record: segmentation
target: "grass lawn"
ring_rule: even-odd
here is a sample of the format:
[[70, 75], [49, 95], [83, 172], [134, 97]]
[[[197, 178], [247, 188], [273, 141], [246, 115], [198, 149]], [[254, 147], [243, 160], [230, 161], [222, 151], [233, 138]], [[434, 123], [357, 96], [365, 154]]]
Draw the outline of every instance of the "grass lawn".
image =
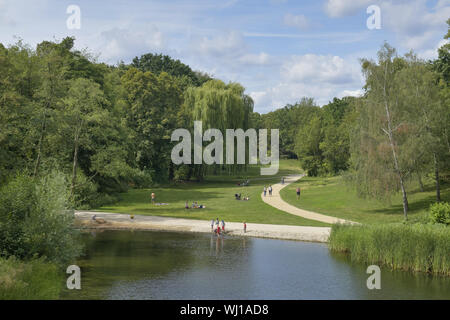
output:
[[[313, 211], [340, 218], [348, 219], [353, 221], [370, 224], [377, 223], [382, 223], [399, 222], [403, 221], [403, 210], [401, 198], [401, 194], [397, 194], [391, 199], [391, 204], [385, 203], [375, 200], [358, 198], [353, 189], [348, 187], [344, 182], [341, 177], [332, 177], [328, 178], [320, 177], [305, 177], [300, 180], [286, 187], [281, 192], [281, 197], [287, 202], [299, 208]], [[416, 182], [411, 182], [407, 187], [407, 193], [409, 205], [409, 210], [408, 217], [410, 221], [420, 221], [425, 219], [429, 205], [435, 201], [435, 191], [432, 179], [424, 179], [425, 187], [424, 192], [420, 192]], [[441, 197], [443, 201], [450, 202], [450, 185], [446, 184], [441, 186]], [[295, 189], [299, 186], [301, 189], [301, 198], [297, 201]]]
[[[251, 167], [248, 171], [237, 176], [209, 176], [202, 182], [189, 182], [146, 189], [131, 189], [126, 193], [120, 195], [121, 200], [117, 204], [104, 206], [96, 209], [98, 211], [133, 214], [186, 218], [208, 220], [219, 218], [231, 222], [239, 222], [292, 225], [313, 226], [329, 226], [329, 225], [295, 216], [276, 209], [263, 202], [260, 196], [264, 185], [278, 183], [282, 175], [286, 175], [301, 172], [297, 160], [281, 160], [279, 173], [275, 176], [260, 176], [258, 166]], [[204, 209], [185, 209], [185, 200], [191, 205], [194, 200], [207, 207]], [[234, 196], [235, 192], [250, 197], [250, 201], [237, 201]], [[169, 205], [159, 206], [151, 204], [150, 197], [152, 192], [156, 193], [156, 203], [168, 203]], [[242, 187], [236, 184], [250, 178], [250, 186]]]

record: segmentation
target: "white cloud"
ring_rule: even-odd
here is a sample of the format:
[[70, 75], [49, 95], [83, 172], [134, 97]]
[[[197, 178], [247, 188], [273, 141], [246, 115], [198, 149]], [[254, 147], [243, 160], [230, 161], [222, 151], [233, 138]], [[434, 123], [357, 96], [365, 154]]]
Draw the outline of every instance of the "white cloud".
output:
[[381, 9], [381, 26], [394, 33], [402, 46], [408, 49], [419, 50], [434, 45], [437, 32], [445, 32], [446, 21], [450, 16], [450, 0], [439, 0], [432, 9], [429, 7], [426, 0], [327, 0], [324, 9], [328, 16], [333, 17], [343, 17], [353, 15], [359, 12], [365, 11], [368, 6], [374, 4], [379, 5]]
[[191, 44], [192, 50], [199, 54], [203, 56], [216, 57], [222, 57], [235, 58], [243, 55], [245, 51], [246, 47], [245, 43], [242, 36], [239, 32], [235, 31], [230, 31], [230, 32], [221, 34], [211, 37], [204, 37], [198, 38], [193, 40]]
[[332, 97], [358, 96], [362, 94], [363, 77], [362, 77], [359, 64], [356, 59], [351, 58], [347, 59], [338, 56], [307, 54], [300, 56], [292, 56], [283, 63], [280, 68], [280, 82], [263, 90], [256, 90], [250, 93], [255, 103], [255, 109], [259, 112], [267, 112], [284, 106], [289, 103], [292, 104], [304, 97], [313, 97], [320, 106], [326, 104], [334, 98]]
[[428, 60], [432, 60], [438, 58], [438, 49], [442, 46], [448, 43], [450, 43], [450, 41], [445, 39], [442, 39], [433, 49], [429, 49], [421, 51], [418, 52], [418, 56], [423, 59]]
[[300, 56], [294, 56], [289, 60], [284, 63], [281, 69], [281, 73], [282, 77], [291, 82], [307, 82], [314, 81], [324, 83], [332, 83], [336, 84], [351, 83], [359, 78], [359, 66], [351, 65], [347, 63], [339, 56], [307, 54]]
[[337, 96], [341, 98], [343, 97], [350, 96], [355, 97], [359, 97], [363, 95], [364, 91], [361, 89], [357, 89], [359, 90], [344, 90]]
[[248, 65], [267, 65], [273, 62], [272, 61], [272, 60], [268, 53], [262, 52], [258, 54], [245, 54], [243, 55], [238, 59], [240, 63]]
[[440, 31], [444, 35], [446, 28], [446, 21], [450, 16], [450, 0], [439, 1], [433, 9], [428, 9], [425, 0], [415, 0], [406, 2], [402, 1], [398, 2], [390, 1], [385, 1], [381, 4], [382, 26], [387, 28], [395, 33], [401, 45], [408, 49], [419, 50], [424, 48], [433, 46], [435, 43], [436, 36]]
[[101, 52], [101, 58], [108, 62], [114, 63], [121, 59], [126, 61], [140, 54], [151, 52], [161, 52], [165, 47], [165, 41], [163, 35], [154, 24], [145, 26], [122, 28], [114, 28], [101, 32], [95, 40], [97, 43], [95, 46], [100, 49], [95, 50]]
[[377, 0], [328, 0], [325, 4], [325, 11], [329, 17], [342, 17], [355, 14], [356, 13], [365, 7], [366, 7], [377, 2]]
[[284, 24], [288, 26], [295, 27], [301, 30], [307, 30], [311, 25], [309, 20], [303, 15], [298, 15], [286, 14], [284, 17]]

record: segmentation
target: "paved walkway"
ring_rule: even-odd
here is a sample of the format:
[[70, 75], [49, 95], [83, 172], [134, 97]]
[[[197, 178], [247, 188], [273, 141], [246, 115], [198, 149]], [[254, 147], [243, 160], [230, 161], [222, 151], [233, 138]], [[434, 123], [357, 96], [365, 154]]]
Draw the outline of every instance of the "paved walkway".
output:
[[[76, 211], [75, 215], [78, 224], [87, 227], [102, 229], [129, 229], [152, 230], [158, 230], [184, 232], [192, 232], [211, 233], [211, 221], [154, 216], [135, 215], [133, 220], [128, 214], [82, 211]], [[330, 227], [295, 226], [264, 224], [247, 223], [247, 232], [243, 233], [243, 223], [226, 222], [225, 229], [228, 235], [233, 235], [268, 238], [317, 242], [327, 242], [330, 232]], [[105, 223], [100, 224], [92, 220], [93, 214], [99, 218], [105, 220]]]
[[[283, 200], [280, 196], [280, 192], [283, 188], [292, 183], [302, 178], [305, 175], [290, 175], [285, 177], [285, 181], [284, 186], [280, 183], [272, 185], [272, 196], [269, 196], [268, 190], [265, 197], [263, 191], [261, 195], [263, 201], [268, 204], [278, 209], [294, 215], [309, 219], [331, 224], [338, 223], [343, 223], [358, 224], [358, 223], [351, 221], [325, 215], [301, 209], [289, 204]], [[299, 200], [301, 201], [302, 194]]]

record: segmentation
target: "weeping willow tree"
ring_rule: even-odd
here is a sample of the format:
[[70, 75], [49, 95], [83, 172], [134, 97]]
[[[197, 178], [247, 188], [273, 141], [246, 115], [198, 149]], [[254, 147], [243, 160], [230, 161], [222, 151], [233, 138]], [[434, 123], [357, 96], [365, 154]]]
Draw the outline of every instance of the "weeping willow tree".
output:
[[[203, 130], [212, 129], [219, 129], [224, 135], [227, 129], [243, 129], [244, 131], [250, 128], [250, 116], [253, 111], [253, 101], [249, 96], [244, 94], [245, 89], [239, 83], [232, 83], [226, 84], [219, 80], [211, 80], [199, 87], [192, 87], [188, 89], [185, 94], [185, 108], [190, 114], [191, 121], [202, 121]], [[246, 168], [246, 165], [238, 165], [235, 160], [233, 164], [207, 166], [203, 165], [194, 165], [195, 175], [198, 177], [205, 175], [209, 170], [216, 175], [220, 170], [224, 170], [230, 174], [240, 172]], [[246, 154], [248, 154], [248, 147], [246, 147]], [[236, 141], [234, 141], [234, 147], [236, 146]], [[235, 151], [235, 158], [237, 156]]]

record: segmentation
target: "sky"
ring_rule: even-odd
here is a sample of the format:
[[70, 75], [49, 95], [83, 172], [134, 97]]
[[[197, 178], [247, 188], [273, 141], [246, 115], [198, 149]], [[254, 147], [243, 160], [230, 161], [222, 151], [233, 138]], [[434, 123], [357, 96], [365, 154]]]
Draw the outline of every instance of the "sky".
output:
[[[326, 104], [335, 97], [361, 95], [364, 79], [361, 72], [359, 58], [376, 58], [376, 54], [385, 40], [402, 54], [412, 50], [425, 59], [437, 58], [437, 48], [444, 44], [443, 36], [447, 31], [446, 21], [450, 16], [450, 0], [256, 0], [169, 0], [155, 1], [133, 0], [122, 1], [116, 0], [101, 1], [83, 0], [0, 0], [0, 42], [6, 45], [13, 44], [19, 39], [32, 46], [44, 40], [60, 40], [67, 36], [75, 36], [77, 49], [88, 49], [99, 61], [114, 64], [120, 61], [129, 62], [136, 56], [151, 52], [167, 54], [187, 64], [193, 69], [207, 73], [226, 82], [232, 81], [241, 83], [255, 102], [255, 111], [265, 113], [298, 101], [303, 97], [313, 97], [318, 105]], [[67, 19], [72, 20], [73, 11], [66, 12], [71, 4], [80, 8], [80, 29], [68, 29]], [[374, 13], [366, 11], [373, 4], [380, 9], [380, 29], [368, 28], [367, 21]]]

